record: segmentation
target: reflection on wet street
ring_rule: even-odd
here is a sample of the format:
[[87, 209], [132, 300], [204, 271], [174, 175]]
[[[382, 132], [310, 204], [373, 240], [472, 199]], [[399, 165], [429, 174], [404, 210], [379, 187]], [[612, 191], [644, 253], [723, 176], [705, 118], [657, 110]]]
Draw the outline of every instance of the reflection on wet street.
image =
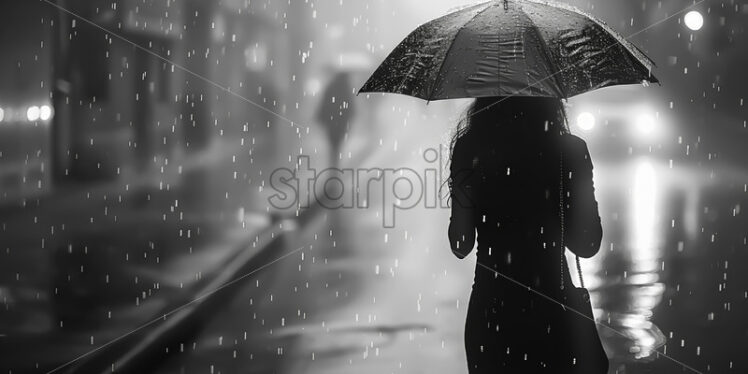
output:
[[[743, 200], [744, 183], [732, 183], [729, 189], [714, 183], [715, 174], [724, 179], [745, 182], [747, 176], [743, 170], [713, 169], [707, 171], [695, 165], [673, 167], [662, 161], [648, 156], [626, 164], [597, 163], [596, 168], [597, 191], [605, 233], [602, 253], [584, 262], [583, 268], [593, 295], [597, 319], [613, 329], [599, 328], [606, 348], [614, 363], [620, 363], [644, 372], [680, 372], [679, 363], [657, 353], [665, 353], [698, 368], [694, 363], [718, 362], [725, 357], [730, 357], [730, 349], [706, 338], [722, 335], [725, 339], [745, 339], [745, 321], [733, 307], [745, 309], [744, 289], [722, 297], [738, 301], [734, 307], [730, 302], [712, 304], [714, 297], [705, 290], [715, 288], [721, 293], [726, 291], [719, 277], [727, 277], [727, 264], [746, 260], [745, 239], [742, 224], [723, 225], [717, 234], [713, 225], [718, 215], [725, 220], [745, 221], [739, 215], [741, 205], [728, 203]], [[747, 283], [746, 279], [734, 279], [739, 288]], [[721, 367], [733, 367], [738, 362], [730, 360]], [[743, 250], [734, 247], [736, 238]], [[714, 257], [726, 259], [721, 265]], [[716, 235], [725, 242], [717, 244]], [[721, 319], [722, 323], [715, 323], [715, 318]], [[692, 317], [692, 323], [684, 323]], [[725, 328], [731, 325], [738, 329]]]
[[[605, 250], [591, 260], [584, 270], [592, 276], [589, 283], [598, 312], [595, 317], [606, 321], [605, 327], [600, 329], [607, 347], [616, 361], [630, 361], [651, 358], [655, 350], [667, 342], [659, 328], [651, 320], [655, 309], [661, 301], [665, 287], [661, 280], [660, 272], [665, 261], [664, 244], [659, 238], [660, 205], [657, 201], [668, 192], [662, 190], [664, 184], [658, 183], [652, 160], [640, 159], [628, 165], [598, 165], [596, 178], [608, 181], [597, 189], [609, 198], [613, 197], [624, 201], [624, 210], [620, 212], [608, 210], [609, 202], [601, 198], [600, 205], [606, 231], [623, 231], [623, 235], [610, 232], [602, 246]], [[612, 224], [604, 218], [613, 218], [623, 224]], [[618, 168], [617, 176], [605, 170], [611, 168]]]

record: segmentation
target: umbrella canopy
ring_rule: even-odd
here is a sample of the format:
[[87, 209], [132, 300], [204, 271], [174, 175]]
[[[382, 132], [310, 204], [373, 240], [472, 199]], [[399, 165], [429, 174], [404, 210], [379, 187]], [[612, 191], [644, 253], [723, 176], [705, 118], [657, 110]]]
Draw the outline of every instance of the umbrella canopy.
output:
[[359, 92], [383, 92], [404, 94], [428, 100], [474, 97], [501, 96], [534, 96], [566, 98], [592, 90], [608, 86], [658, 81], [651, 73], [653, 62], [638, 49], [602, 22], [567, 5], [534, 0], [491, 1], [468, 7], [421, 25], [403, 40], [376, 70]]

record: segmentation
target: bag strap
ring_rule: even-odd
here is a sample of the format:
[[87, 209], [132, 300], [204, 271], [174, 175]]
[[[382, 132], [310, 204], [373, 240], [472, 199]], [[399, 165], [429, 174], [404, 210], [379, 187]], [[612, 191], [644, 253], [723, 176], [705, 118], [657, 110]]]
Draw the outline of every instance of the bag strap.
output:
[[[564, 243], [565, 229], [565, 214], [564, 212], [565, 208], [564, 197], [565, 195], [563, 183], [564, 178], [563, 157], [563, 149], [560, 153], [560, 165], [559, 188], [559, 214], [561, 230], [561, 237], [560, 241], [561, 247], [561, 255], [560, 288], [564, 290], [564, 274], [565, 252], [566, 248]], [[580, 261], [579, 256], [575, 255], [577, 271], [580, 281], [580, 287], [585, 288]]]

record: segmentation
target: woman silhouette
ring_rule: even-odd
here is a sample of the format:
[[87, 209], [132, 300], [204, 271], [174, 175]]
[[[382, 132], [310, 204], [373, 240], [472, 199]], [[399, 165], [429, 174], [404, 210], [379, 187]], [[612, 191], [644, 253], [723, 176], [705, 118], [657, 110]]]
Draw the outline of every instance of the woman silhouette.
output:
[[[592, 165], [585, 141], [568, 133], [562, 101], [554, 98], [513, 97], [502, 100], [498, 98], [478, 98], [468, 110], [453, 140], [450, 166], [451, 216], [448, 234], [452, 250], [460, 258], [467, 256], [473, 247], [478, 232], [477, 262], [465, 329], [465, 341], [469, 373], [570, 373], [569, 340], [562, 318], [563, 307], [547, 298], [562, 300], [562, 283], [566, 289], [573, 287], [566, 262], [562, 260], [561, 232], [564, 232], [564, 243], [573, 253], [586, 258], [593, 256], [599, 249], [602, 233], [592, 179]], [[564, 191], [564, 230], [561, 229], [560, 208], [562, 202], [559, 191]]]

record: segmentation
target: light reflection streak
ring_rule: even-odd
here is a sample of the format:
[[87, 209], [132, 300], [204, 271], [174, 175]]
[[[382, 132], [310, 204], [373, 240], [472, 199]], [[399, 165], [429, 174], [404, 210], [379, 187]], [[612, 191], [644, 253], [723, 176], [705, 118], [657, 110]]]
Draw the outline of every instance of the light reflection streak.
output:
[[657, 188], [654, 168], [648, 160], [641, 160], [636, 167], [631, 203], [633, 211], [631, 225], [633, 232], [633, 242], [631, 246], [632, 264], [637, 272], [651, 271], [656, 269], [657, 250], [657, 232], [656, 211], [658, 198], [656, 188]]
[[[662, 208], [662, 201], [668, 187], [668, 180], [664, 180], [657, 170], [662, 166], [647, 158], [641, 158], [630, 163], [623, 173], [617, 173], [616, 182], [606, 186], [605, 200], [618, 199], [627, 195], [627, 201], [621, 214], [626, 218], [617, 225], [612, 220], [604, 227], [609, 230], [608, 243], [604, 243], [599, 256], [583, 261], [583, 267], [592, 295], [596, 318], [626, 335], [608, 334], [604, 329], [599, 329], [608, 354], [617, 362], [634, 362], [652, 360], [655, 356], [654, 351], [665, 343], [665, 336], [651, 321], [653, 311], [661, 301], [665, 287], [661, 280], [663, 250], [662, 227], [659, 213]], [[616, 240], [615, 230], [623, 230], [623, 236]], [[601, 212], [605, 217], [605, 201], [602, 201]]]
[[665, 343], [665, 338], [661, 331], [650, 321], [654, 308], [660, 303], [665, 286], [659, 282], [662, 253], [661, 242], [658, 232], [661, 232], [657, 213], [660, 209], [661, 190], [656, 171], [651, 161], [647, 158], [636, 161], [631, 198], [630, 228], [631, 232], [628, 248], [630, 258], [625, 275], [620, 285], [622, 289], [620, 294], [622, 304], [617, 314], [618, 320], [610, 322], [624, 331], [632, 339], [624, 345], [635, 360], [649, 358], [655, 349]]

